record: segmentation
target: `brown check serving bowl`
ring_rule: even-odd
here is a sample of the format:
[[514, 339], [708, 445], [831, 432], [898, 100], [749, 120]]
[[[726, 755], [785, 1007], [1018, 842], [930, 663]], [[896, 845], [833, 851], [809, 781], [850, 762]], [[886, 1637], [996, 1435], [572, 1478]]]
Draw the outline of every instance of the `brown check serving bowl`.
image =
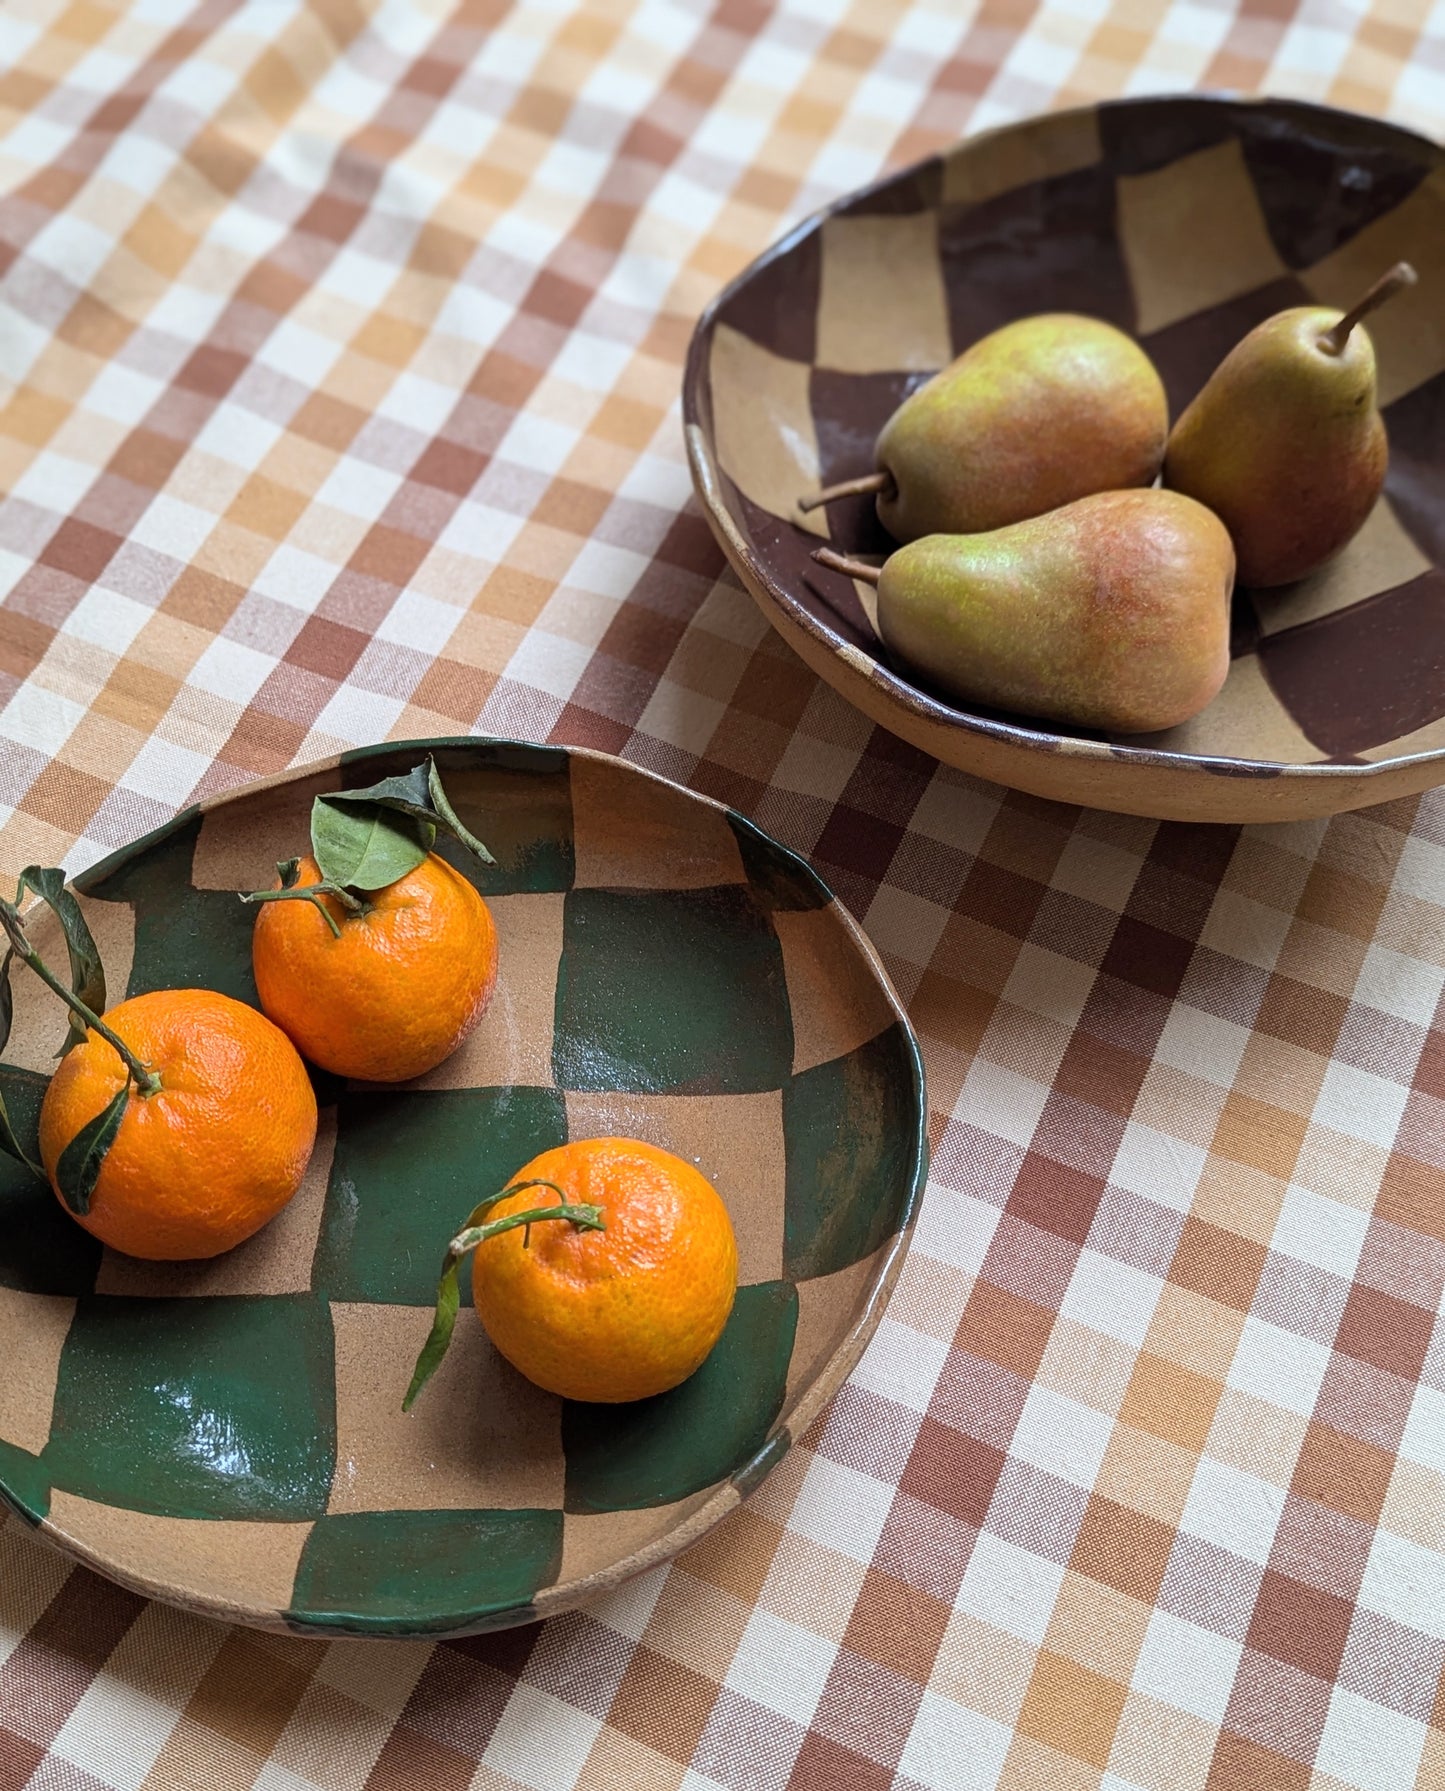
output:
[[[1124, 101], [1046, 115], [969, 140], [820, 212], [764, 255], [718, 296], [695, 330], [683, 390], [692, 476], [723, 551], [776, 628], [814, 670], [875, 721], [951, 765], [1045, 797], [1161, 818], [1241, 823], [1321, 816], [1418, 792], [1445, 780], [1445, 150], [1418, 136], [1373, 119], [1308, 103], [1195, 96]], [[870, 470], [876, 433], [901, 399], [980, 336], [1013, 319], [1053, 309], [1089, 312], [1135, 335], [1160, 369], [1175, 417], [1247, 330], [1281, 308], [1312, 303], [1345, 306], [1394, 260], [1414, 261], [1421, 282], [1371, 320], [1392, 459], [1385, 492], [1364, 530], [1337, 561], [1291, 588], [1235, 594], [1231, 673], [1219, 697], [1191, 722], [1152, 736], [1061, 734], [1023, 718], [960, 710], [893, 668], [874, 630], [868, 590], [811, 562], [821, 538], [845, 552], [880, 555], [892, 546], [865, 497], [802, 515], [796, 497]]]

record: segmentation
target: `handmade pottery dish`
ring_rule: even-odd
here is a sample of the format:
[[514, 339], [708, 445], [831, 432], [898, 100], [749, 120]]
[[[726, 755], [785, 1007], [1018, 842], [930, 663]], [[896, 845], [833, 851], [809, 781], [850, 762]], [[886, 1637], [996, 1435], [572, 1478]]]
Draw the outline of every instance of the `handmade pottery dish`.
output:
[[[719, 543], [764, 612], [806, 662], [870, 717], [947, 763], [1044, 797], [1165, 818], [1238, 822], [1320, 816], [1417, 792], [1445, 780], [1445, 151], [1420, 137], [1373, 119], [1302, 103], [1195, 96], [1124, 101], [1036, 118], [967, 141], [819, 213], [754, 263], [708, 308], [692, 340], [683, 403], [694, 480]], [[1134, 334], [1159, 367], [1176, 417], [1230, 347], [1266, 315], [1299, 304], [1345, 305], [1399, 258], [1416, 264], [1420, 284], [1371, 320], [1392, 461], [1385, 494], [1367, 526], [1338, 560], [1296, 586], [1235, 596], [1232, 670], [1221, 694], [1196, 719], [1159, 735], [1102, 738], [955, 707], [890, 666], [872, 623], [868, 588], [816, 567], [809, 555], [823, 540], [849, 553], [884, 554], [890, 546], [866, 497], [801, 514], [796, 497], [871, 470], [874, 437], [900, 399], [965, 347], [1007, 321], [1051, 309], [1089, 312]]]
[[[425, 1078], [392, 1088], [317, 1078], [321, 1136], [302, 1191], [277, 1220], [242, 1247], [203, 1264], [148, 1263], [104, 1251], [27, 1172], [0, 1156], [0, 1497], [65, 1551], [140, 1592], [235, 1621], [311, 1634], [440, 1635], [504, 1626], [556, 1613], [686, 1548], [758, 1483], [846, 1376], [876, 1325], [900, 1267], [926, 1168], [925, 1102], [918, 1048], [897, 999], [865, 938], [805, 864], [733, 812], [618, 760], [580, 750], [471, 739], [374, 747], [204, 803], [76, 879], [116, 999], [159, 987], [205, 984], [254, 1003], [249, 941], [255, 912], [236, 899], [304, 843], [313, 796], [405, 771], [430, 749], [461, 817], [491, 845], [494, 869], [439, 846], [483, 891], [499, 928], [501, 973], [491, 1008], [464, 1047]], [[576, 1136], [641, 1136], [698, 1163], [728, 1203], [740, 1246], [740, 1289], [726, 1332], [701, 1369], [674, 1392], [628, 1406], [570, 1405], [520, 1379], [465, 1312], [449, 1357], [410, 1415], [400, 1405], [430, 1319], [442, 1249], [472, 1205], [540, 1150]], [[33, 978], [15, 972], [16, 1022], [0, 1085], [19, 1130], [31, 1130], [64, 1023]], [[41, 952], [62, 947], [44, 913], [30, 923]]]

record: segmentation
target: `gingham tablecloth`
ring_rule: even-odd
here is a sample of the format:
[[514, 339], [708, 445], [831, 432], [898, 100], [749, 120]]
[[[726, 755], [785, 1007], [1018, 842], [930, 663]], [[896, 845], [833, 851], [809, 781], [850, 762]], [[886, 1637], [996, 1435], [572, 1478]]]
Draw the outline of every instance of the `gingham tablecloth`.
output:
[[748, 1505], [694, 1552], [581, 1614], [462, 1644], [313, 1643], [231, 1630], [144, 1601], [67, 1564], [12, 1518], [0, 1528], [0, 1791], [418, 1791], [696, 1788], [1383, 1791], [1445, 1786], [1445, 1124], [1445, 793], [1323, 824], [1208, 830], [1060, 809], [946, 772], [847, 709], [777, 643], [724, 566], [688, 490], [676, 399], [691, 322], [722, 281], [816, 204], [965, 132], [1069, 100], [1204, 85], [1315, 96], [1432, 129], [1445, 109], [1445, 9], [1416, 0], [981, 1], [973, 6], [872, 0], [611, 0], [598, 4], [345, 0], [6, 0], [0, 12], [0, 867], [91, 860], [205, 794], [359, 742], [476, 730], [602, 746], [726, 799], [811, 858], [870, 930], [912, 1011], [930, 1072], [935, 1172], [902, 1285], [855, 1379]]

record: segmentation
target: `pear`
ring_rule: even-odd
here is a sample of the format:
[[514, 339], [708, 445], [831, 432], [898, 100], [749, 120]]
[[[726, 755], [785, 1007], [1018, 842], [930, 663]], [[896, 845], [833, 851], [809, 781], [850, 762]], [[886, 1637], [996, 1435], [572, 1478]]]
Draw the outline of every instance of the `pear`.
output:
[[1408, 263], [1400, 263], [1383, 276], [1349, 312], [1314, 306], [1287, 309], [1262, 322], [1234, 347], [1177, 421], [1168, 442], [1163, 482], [1214, 509], [1234, 538], [1241, 584], [1273, 587], [1303, 578], [1339, 553], [1366, 521], [1384, 484], [1388, 458], [1385, 428], [1377, 407], [1375, 354], [1360, 319], [1417, 277]]
[[1061, 313], [1027, 317], [987, 334], [903, 402], [886, 423], [875, 445], [876, 472], [826, 489], [798, 502], [804, 512], [844, 496], [874, 491], [878, 516], [893, 537], [905, 542], [934, 533], [971, 533], [998, 528], [1102, 490], [1151, 485], [1159, 471], [1168, 430], [1167, 399], [1158, 373], [1137, 343], [1111, 325], [1090, 317]]
[[813, 557], [836, 571], [877, 583], [878, 628], [891, 656], [956, 700], [1111, 733], [1151, 732], [1174, 726], [1200, 711], [1220, 689], [1229, 667], [1229, 611], [1235, 556], [1228, 532], [1209, 509], [1175, 492], [1139, 489], [1090, 495], [1042, 516], [983, 533], [927, 536], [894, 551], [880, 570], [822, 548]]

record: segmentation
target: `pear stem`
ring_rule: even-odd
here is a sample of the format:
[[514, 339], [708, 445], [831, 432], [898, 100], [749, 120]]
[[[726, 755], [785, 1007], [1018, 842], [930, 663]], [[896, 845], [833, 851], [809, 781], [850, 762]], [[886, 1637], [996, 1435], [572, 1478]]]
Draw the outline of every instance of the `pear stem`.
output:
[[817, 563], [851, 578], [859, 579], [875, 587], [880, 583], [880, 569], [860, 560], [841, 555], [828, 548], [821, 548], [814, 551], [811, 556]]
[[798, 509], [806, 513], [845, 497], [877, 493], [891, 495], [897, 490], [892, 475], [886, 471], [881, 470], [832, 485], [810, 496], [798, 499]]
[[1326, 353], [1336, 356], [1343, 352], [1348, 338], [1355, 325], [1377, 309], [1398, 292], [1417, 283], [1418, 275], [1410, 263], [1402, 260], [1387, 270], [1339, 320], [1336, 324], [1319, 338], [1319, 346]]

